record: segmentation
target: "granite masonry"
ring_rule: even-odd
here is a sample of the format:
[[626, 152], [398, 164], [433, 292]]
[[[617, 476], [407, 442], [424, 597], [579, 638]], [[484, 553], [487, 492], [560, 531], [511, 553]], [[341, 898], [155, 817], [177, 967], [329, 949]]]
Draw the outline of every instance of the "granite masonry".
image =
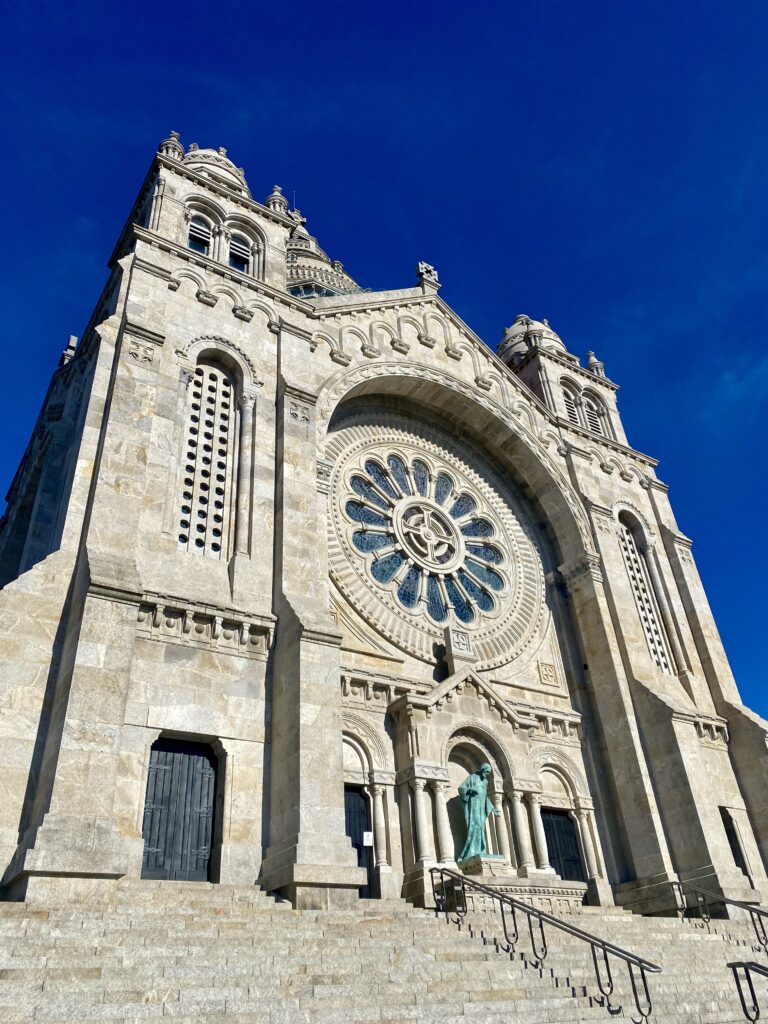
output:
[[120, 884], [156, 886], [166, 880], [262, 887], [305, 909], [350, 911], [362, 896], [430, 904], [429, 867], [454, 866], [466, 839], [457, 785], [485, 762], [491, 766], [485, 859], [473, 869], [511, 891], [563, 908], [586, 903], [656, 914], [674, 909], [677, 878], [756, 905], [768, 896], [768, 724], [741, 704], [687, 539], [678, 528], [654, 459], [630, 447], [616, 403], [617, 387], [593, 353], [582, 363], [546, 321], [517, 316], [495, 353], [440, 299], [438, 273], [422, 262], [411, 287], [365, 290], [325, 253], [277, 186], [259, 203], [225, 150], [187, 148], [173, 132], [159, 147], [109, 262], [109, 278], [81, 339], [70, 339], [53, 377], [0, 524], [0, 869], [4, 898], [42, 904], [83, 894], [106, 901]]

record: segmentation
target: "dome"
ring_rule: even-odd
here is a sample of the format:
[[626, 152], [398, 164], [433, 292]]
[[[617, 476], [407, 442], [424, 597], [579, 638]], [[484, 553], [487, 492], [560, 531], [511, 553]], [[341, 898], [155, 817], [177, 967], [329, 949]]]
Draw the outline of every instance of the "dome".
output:
[[183, 158], [184, 165], [236, 191], [250, 195], [242, 167], [238, 168], [226, 155], [226, 150], [222, 147], [217, 150], [205, 148], [200, 150], [194, 143]]
[[354, 293], [361, 290], [357, 284], [343, 269], [342, 264], [338, 261], [332, 261], [318, 243], [316, 238], [310, 235], [305, 226], [306, 220], [298, 210], [291, 210], [288, 215], [295, 223], [286, 245], [286, 255], [289, 289], [290, 293], [299, 297], [307, 298], [330, 297], [335, 295]]
[[525, 355], [530, 348], [537, 346], [545, 351], [563, 354], [567, 352], [565, 345], [560, 337], [550, 326], [546, 319], [540, 321], [532, 319], [525, 314], [520, 314], [505, 332], [497, 351], [499, 358], [509, 363], [516, 363]]

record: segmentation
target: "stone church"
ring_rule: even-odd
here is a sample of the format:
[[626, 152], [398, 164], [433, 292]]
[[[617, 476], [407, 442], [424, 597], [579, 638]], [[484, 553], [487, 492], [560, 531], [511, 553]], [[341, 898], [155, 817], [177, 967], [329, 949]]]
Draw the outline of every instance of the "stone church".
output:
[[494, 353], [440, 297], [436, 269], [419, 263], [414, 284], [376, 292], [362, 287], [323, 249], [277, 186], [260, 202], [224, 149], [187, 148], [174, 132], [160, 145], [109, 260], [109, 277], [79, 342], [72, 337], [55, 371], [0, 522], [0, 869], [5, 899], [46, 899], [81, 889], [97, 896], [127, 878], [258, 885], [305, 908], [344, 907], [364, 896], [430, 901], [430, 867], [455, 866], [466, 836], [458, 785], [483, 764], [491, 765], [485, 859], [472, 867], [519, 895], [661, 913], [674, 907], [676, 879], [755, 904], [768, 894], [768, 725], [741, 703], [686, 537], [679, 530], [655, 460], [630, 446], [616, 401], [617, 387], [593, 352], [582, 362], [547, 322], [519, 314]]

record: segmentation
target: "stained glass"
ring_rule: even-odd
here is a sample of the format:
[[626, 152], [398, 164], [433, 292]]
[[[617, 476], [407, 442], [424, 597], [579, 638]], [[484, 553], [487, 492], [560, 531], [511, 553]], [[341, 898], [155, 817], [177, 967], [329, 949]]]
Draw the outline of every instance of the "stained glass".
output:
[[417, 459], [412, 462], [412, 473], [415, 484], [418, 491], [422, 496], [427, 497], [429, 493], [429, 469], [423, 461]]
[[467, 544], [467, 552], [494, 564], [499, 565], [503, 562], [503, 557], [500, 551], [496, 548], [487, 544], [479, 545]]
[[365, 462], [364, 467], [370, 478], [378, 487], [393, 498], [397, 498], [398, 496], [390, 481], [388, 473], [382, 468], [378, 462], [369, 459]]
[[475, 577], [475, 578], [498, 592], [503, 589], [503, 580], [499, 574], [483, 565], [468, 557], [465, 562], [465, 569]]
[[345, 507], [347, 514], [352, 518], [362, 523], [373, 525], [387, 526], [387, 519], [382, 515], [377, 513], [363, 505], [357, 501], [348, 501]]
[[447, 617], [447, 612], [439, 587], [436, 577], [429, 575], [427, 578], [427, 610], [430, 616], [437, 622], [443, 622]]
[[476, 502], [470, 495], [463, 493], [455, 502], [451, 508], [450, 513], [455, 519], [460, 519], [476, 510]]
[[435, 501], [442, 505], [454, 489], [454, 483], [452, 479], [449, 475], [441, 471], [437, 476], [435, 488]]
[[491, 537], [494, 533], [494, 529], [491, 523], [484, 519], [475, 519], [469, 523], [463, 524], [460, 528], [462, 534], [467, 537]]
[[385, 510], [389, 508], [387, 502], [374, 490], [369, 481], [362, 477], [355, 475], [350, 481], [352, 488], [356, 493], [370, 502]]
[[457, 574], [458, 579], [470, 599], [473, 600], [481, 611], [488, 612], [492, 611], [494, 606], [494, 601], [491, 595], [479, 586], [477, 582], [462, 569], [460, 569]]
[[374, 560], [371, 566], [371, 574], [379, 583], [386, 584], [391, 581], [405, 560], [403, 555], [397, 551]]
[[417, 567], [413, 566], [408, 571], [403, 581], [399, 587], [397, 593], [398, 598], [405, 607], [410, 609], [415, 607], [417, 603], [421, 587], [422, 570]]
[[396, 455], [390, 455], [387, 460], [388, 465], [395, 480], [403, 494], [410, 495], [411, 491], [407, 478], [405, 466], [401, 458]]
[[358, 550], [365, 553], [373, 551], [378, 551], [394, 544], [394, 540], [392, 536], [380, 533], [375, 533], [368, 531], [355, 531], [353, 534], [353, 543]]
[[[464, 564], [446, 576], [437, 569], [433, 574], [418, 564], [411, 564], [396, 587], [397, 601], [407, 610], [417, 610], [421, 596], [426, 599], [427, 611], [433, 621], [442, 624], [448, 620], [451, 608], [457, 621], [466, 625], [476, 621], [479, 614], [493, 611], [495, 604], [493, 593], [504, 591], [504, 579], [486, 562], [498, 567], [504, 563], [503, 550], [488, 541], [497, 532], [490, 521], [477, 515], [478, 501], [466, 490], [455, 497], [457, 484], [453, 476], [441, 469], [434, 479], [426, 459], [416, 457], [407, 464], [401, 456], [391, 451], [384, 463], [372, 457], [364, 462], [365, 476], [358, 472], [350, 480], [351, 487], [362, 500], [347, 500], [346, 513], [357, 522], [375, 529], [356, 529], [352, 535], [352, 546], [364, 555], [374, 555], [367, 561], [369, 573], [378, 584], [389, 585], [404, 568], [406, 539], [417, 544], [423, 527], [423, 541], [435, 566], [452, 561], [457, 551], [456, 542], [443, 541], [438, 527], [439, 513], [413, 501], [413, 497], [433, 498], [455, 520], [466, 520], [474, 514], [474, 518], [454, 526], [446, 520], [441, 529], [449, 534], [458, 528], [466, 541]], [[395, 509], [403, 498], [409, 499], [398, 525], [394, 521]]]
[[446, 577], [445, 581], [446, 591], [454, 609], [456, 615], [459, 620], [466, 624], [472, 621], [474, 617], [473, 609], [450, 577]]

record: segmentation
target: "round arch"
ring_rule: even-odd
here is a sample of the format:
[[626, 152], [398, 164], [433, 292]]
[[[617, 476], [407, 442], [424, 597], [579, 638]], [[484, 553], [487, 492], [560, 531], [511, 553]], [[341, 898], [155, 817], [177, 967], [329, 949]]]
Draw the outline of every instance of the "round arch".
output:
[[316, 425], [319, 454], [322, 458], [325, 442], [334, 418], [343, 405], [361, 397], [374, 396], [385, 399], [396, 397], [401, 402], [404, 397], [439, 418], [444, 418], [446, 409], [450, 408], [452, 421], [457, 429], [483, 448], [505, 469], [512, 473], [523, 492], [550, 525], [555, 548], [561, 562], [567, 562], [595, 551], [587, 516], [571, 484], [547, 451], [547, 446], [508, 409], [465, 382], [443, 371], [408, 362], [378, 362], [341, 372], [328, 380], [318, 396]]

